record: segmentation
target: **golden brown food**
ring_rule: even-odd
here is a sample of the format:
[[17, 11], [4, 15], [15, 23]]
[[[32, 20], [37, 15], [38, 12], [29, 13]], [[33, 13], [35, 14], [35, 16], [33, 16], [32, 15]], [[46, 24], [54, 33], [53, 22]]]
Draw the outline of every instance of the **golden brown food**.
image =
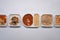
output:
[[41, 21], [43, 25], [52, 25], [52, 15], [48, 14], [44, 14], [43, 16], [42, 14], [42, 20]]
[[55, 18], [55, 25], [60, 25], [60, 15], [56, 15]]

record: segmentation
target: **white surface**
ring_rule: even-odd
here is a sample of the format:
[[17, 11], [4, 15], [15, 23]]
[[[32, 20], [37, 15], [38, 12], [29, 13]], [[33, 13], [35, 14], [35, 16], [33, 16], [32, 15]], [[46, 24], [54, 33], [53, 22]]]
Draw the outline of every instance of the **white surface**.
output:
[[[60, 14], [60, 0], [0, 0], [0, 12], [3, 13], [7, 14], [8, 17], [10, 15], [8, 14], [14, 13], [18, 13], [22, 16], [21, 17], [26, 13], [30, 13], [34, 14], [35, 13], [39, 13], [39, 15], [41, 15], [45, 13], [51, 13], [53, 16], [57, 14]], [[41, 28], [41, 26], [38, 28], [26, 28], [23, 26], [22, 26], [19, 28], [9, 28], [9, 26], [6, 27], [8, 28], [0, 28], [0, 40], [60, 40], [60, 28], [54, 28], [54, 25], [53, 28]]]

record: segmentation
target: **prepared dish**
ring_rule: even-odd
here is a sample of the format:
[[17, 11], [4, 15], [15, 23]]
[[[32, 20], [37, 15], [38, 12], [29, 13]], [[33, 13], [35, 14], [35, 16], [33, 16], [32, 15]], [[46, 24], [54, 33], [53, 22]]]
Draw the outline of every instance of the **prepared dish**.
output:
[[6, 15], [0, 15], [0, 26], [6, 26], [6, 22], [7, 18], [6, 20]]
[[56, 15], [55, 18], [55, 26], [58, 27], [60, 26], [60, 15]]
[[28, 27], [32, 27], [31, 26], [33, 23], [33, 16], [30, 14], [26, 14], [23, 16], [23, 20], [22, 18], [24, 26]]
[[52, 25], [52, 15], [50, 14], [43, 14], [41, 18], [41, 22], [43, 27], [51, 27]]
[[20, 26], [20, 16], [17, 14], [11, 14], [10, 16], [9, 25], [12, 26]]
[[39, 15], [38, 14], [34, 14], [33, 20], [34, 22], [34, 26], [37, 27], [39, 26]]

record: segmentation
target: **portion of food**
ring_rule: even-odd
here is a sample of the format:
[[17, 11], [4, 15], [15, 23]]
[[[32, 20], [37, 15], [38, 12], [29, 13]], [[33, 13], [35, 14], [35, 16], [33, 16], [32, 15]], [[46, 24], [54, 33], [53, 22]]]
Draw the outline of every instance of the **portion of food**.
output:
[[11, 22], [9, 23], [12, 25], [17, 25], [18, 23], [18, 17], [15, 16], [11, 18]]
[[24, 25], [27, 26], [31, 26], [33, 23], [33, 16], [30, 14], [26, 14], [25, 16], [24, 14], [23, 21]]
[[38, 14], [34, 14], [34, 21], [33, 19], [34, 23], [34, 26], [39, 26], [39, 15]]
[[55, 25], [60, 25], [60, 15], [56, 15], [55, 18]]
[[9, 23], [11, 27], [13, 25], [14, 26], [18, 26], [19, 24], [20, 19], [19, 21], [20, 18], [18, 14], [12, 14], [10, 15], [10, 19]]
[[5, 25], [6, 23], [6, 15], [0, 15], [0, 25]]
[[45, 14], [43, 15], [42, 16], [42, 21], [41, 19], [42, 25], [52, 25], [52, 15], [50, 14]]

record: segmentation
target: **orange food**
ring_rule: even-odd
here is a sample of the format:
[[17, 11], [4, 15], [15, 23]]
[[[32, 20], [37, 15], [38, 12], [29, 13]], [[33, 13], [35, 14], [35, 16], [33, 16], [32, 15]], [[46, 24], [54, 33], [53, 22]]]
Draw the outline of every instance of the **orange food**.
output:
[[0, 15], [0, 25], [5, 25], [6, 21], [6, 15]]
[[31, 26], [33, 23], [33, 16], [31, 14], [27, 14], [25, 15], [24, 15], [23, 19], [23, 23], [27, 26]]
[[60, 15], [56, 15], [55, 18], [55, 25], [60, 25]]

